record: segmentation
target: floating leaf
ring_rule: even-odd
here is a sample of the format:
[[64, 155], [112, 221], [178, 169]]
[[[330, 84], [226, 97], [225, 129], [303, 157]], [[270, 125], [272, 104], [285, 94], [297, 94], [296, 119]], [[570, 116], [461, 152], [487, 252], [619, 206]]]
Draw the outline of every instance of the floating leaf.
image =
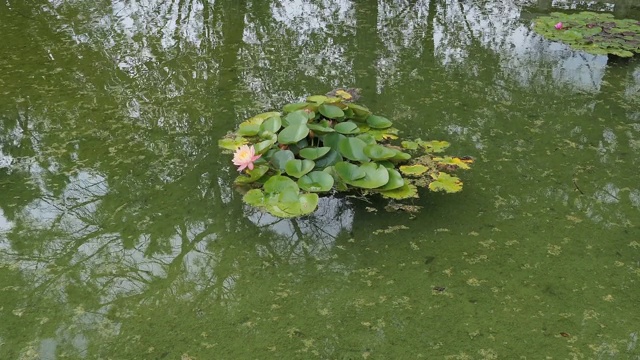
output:
[[423, 147], [426, 152], [433, 153], [437, 153], [442, 152], [451, 145], [450, 144], [450, 143], [446, 141], [418, 141], [419, 145]]
[[357, 124], [353, 122], [349, 121], [347, 121], [337, 124], [336, 124], [334, 128], [336, 132], [343, 134], [356, 134], [360, 132], [360, 129], [359, 129]]
[[307, 124], [307, 127], [319, 135], [323, 135], [335, 131], [334, 128], [330, 127], [326, 122], [323, 122], [319, 123], [311, 123]]
[[363, 141], [357, 138], [351, 137], [346, 137], [341, 139], [338, 145], [339, 150], [342, 155], [350, 160], [364, 162], [369, 161], [369, 158], [365, 155], [363, 150], [367, 144]]
[[315, 160], [316, 165], [316, 169], [323, 169], [326, 167], [331, 166], [339, 162], [343, 161], [343, 158], [338, 151], [331, 149], [326, 155], [320, 158], [316, 159]]
[[353, 181], [364, 178], [366, 174], [365, 171], [358, 166], [354, 164], [347, 162], [337, 162], [333, 167], [338, 175], [343, 179], [348, 182]]
[[310, 172], [315, 167], [315, 162], [311, 160], [302, 160], [294, 159], [288, 161], [285, 165], [285, 170], [288, 175], [298, 178]]
[[389, 179], [389, 172], [385, 167], [378, 164], [374, 162], [370, 162], [364, 164], [359, 167], [365, 173], [364, 177], [356, 180], [352, 180], [348, 181], [345, 178], [345, 182], [350, 185], [366, 189], [371, 189], [378, 188], [388, 183]]
[[310, 96], [305, 99], [309, 102], [310, 102], [319, 103], [317, 104], [323, 103], [328, 99], [327, 96], [321, 95], [312, 95], [314, 96]]
[[218, 146], [222, 148], [234, 151], [239, 147], [242, 145], [248, 144], [248, 140], [246, 138], [239, 136], [238, 136], [234, 138], [224, 138], [219, 140], [218, 142]]
[[385, 146], [374, 144], [368, 145], [364, 147], [363, 151], [365, 155], [373, 160], [384, 160], [392, 158], [396, 155], [397, 151], [389, 148]]
[[278, 150], [270, 156], [270, 163], [277, 169], [284, 171], [287, 162], [294, 159], [295, 157], [292, 151], [288, 150]]
[[402, 187], [392, 190], [379, 192], [384, 197], [399, 200], [401, 199], [416, 198], [418, 197], [418, 192], [416, 186], [405, 182], [405, 183]]
[[344, 114], [343, 110], [338, 107], [338, 106], [326, 104], [323, 104], [318, 107], [318, 111], [324, 116], [327, 118], [332, 119], [336, 119], [343, 118]]
[[309, 134], [309, 128], [304, 124], [298, 124], [294, 125], [290, 125], [284, 128], [278, 135], [278, 142], [282, 144], [294, 144], [298, 142], [304, 138]]
[[254, 124], [241, 124], [238, 129], [237, 134], [241, 136], [256, 136], [260, 130], [260, 125]]
[[448, 157], [448, 156], [443, 158], [439, 157], [435, 157], [432, 159], [438, 163], [438, 164], [445, 165], [455, 166], [461, 169], [466, 169], [464, 170], [470, 169], [469, 165], [466, 162], [459, 158], [455, 157]]
[[347, 137], [343, 135], [338, 133], [331, 133], [324, 135], [322, 138], [324, 146], [326, 146], [330, 147], [334, 150], [339, 151], [339, 143], [344, 139]]
[[267, 193], [281, 193], [287, 189], [292, 190], [299, 191], [298, 184], [290, 178], [285, 176], [277, 175], [272, 177], [264, 183], [263, 189]]
[[390, 140], [397, 139], [398, 129], [391, 127], [390, 128], [382, 129], [372, 129], [367, 132], [372, 135], [377, 141]]
[[301, 150], [299, 154], [301, 157], [310, 160], [315, 160], [327, 154], [331, 149], [330, 147], [313, 147], [309, 148], [306, 148]]
[[305, 108], [308, 104], [307, 102], [299, 102], [295, 103], [292, 103], [288, 104], [283, 107], [283, 111], [286, 113], [290, 113], [295, 111], [298, 110]]
[[355, 118], [355, 119], [359, 119], [363, 122], [371, 113], [371, 111], [365, 107], [356, 104], [350, 103], [346, 105], [348, 106], [348, 108], [352, 110], [354, 112]]
[[366, 122], [371, 128], [380, 129], [384, 129], [388, 128], [392, 126], [392, 122], [388, 119], [384, 117], [375, 115], [371, 115], [366, 118]]
[[389, 174], [389, 179], [387, 183], [383, 186], [375, 190], [380, 190], [384, 191], [397, 189], [400, 188], [405, 185], [405, 182], [400, 173], [394, 169], [390, 169], [385, 167], [387, 170]]
[[299, 110], [293, 112], [286, 115], [282, 122], [284, 126], [297, 125], [304, 125], [308, 122], [308, 118], [306, 113], [303, 111]]
[[259, 206], [263, 206], [264, 204], [265, 199], [263, 191], [259, 189], [252, 189], [247, 192], [243, 197], [243, 201], [249, 205], [259, 207]]
[[420, 175], [427, 171], [429, 169], [425, 166], [421, 165], [413, 165], [409, 166], [400, 166], [399, 169], [403, 174], [407, 175], [411, 175], [415, 176]]
[[410, 150], [417, 150], [418, 146], [418, 144], [417, 142], [409, 141], [402, 141], [401, 144], [403, 148]]
[[459, 192], [462, 188], [462, 182], [459, 178], [450, 175], [443, 172], [441, 172], [436, 175], [432, 175], [434, 181], [429, 184], [429, 188], [433, 191], [444, 191], [448, 193], [452, 193]]
[[329, 191], [333, 187], [334, 181], [333, 177], [329, 174], [325, 172], [321, 171], [313, 171], [308, 174], [301, 177], [297, 182], [300, 188], [306, 191], [315, 192], [324, 192]]
[[282, 125], [282, 122], [280, 116], [274, 116], [265, 120], [260, 126], [260, 130], [263, 131], [267, 131], [271, 133], [275, 133], [279, 131]]
[[247, 125], [251, 124], [260, 126], [259, 125], [265, 120], [271, 117], [278, 116], [282, 115], [278, 112], [266, 112], [254, 116], [246, 120], [239, 125], [243, 126], [241, 125]]
[[258, 165], [260, 166], [255, 166], [253, 170], [247, 170], [246, 173], [250, 176], [238, 176], [235, 180], [235, 184], [247, 184], [252, 183], [258, 180], [268, 172], [269, 167], [265, 165]]
[[407, 153], [403, 152], [399, 150], [395, 150], [396, 152], [396, 154], [389, 160], [399, 162], [406, 161], [410, 159], [411, 159], [411, 155]]
[[254, 149], [256, 154], [262, 154], [268, 150], [277, 141], [271, 140], [264, 140], [254, 145]]

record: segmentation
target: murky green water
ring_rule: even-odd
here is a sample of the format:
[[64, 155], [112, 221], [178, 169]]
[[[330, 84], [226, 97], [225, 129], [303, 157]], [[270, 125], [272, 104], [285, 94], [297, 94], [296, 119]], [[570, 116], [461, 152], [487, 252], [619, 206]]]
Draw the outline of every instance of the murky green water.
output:
[[[392, 1], [320, 0], [184, 1], [6, 1], [0, 4], [0, 359], [562, 359], [640, 359], [640, 61], [608, 62], [605, 57], [587, 55], [541, 39], [530, 31], [531, 19], [549, 9], [592, 7], [640, 19], [638, 7], [587, 2], [444, 0]], [[451, 153], [476, 157], [473, 171], [462, 174], [466, 189], [455, 195], [430, 194], [413, 204], [425, 207], [415, 219], [385, 211], [383, 201], [364, 202], [351, 198], [326, 198], [315, 217], [281, 221], [245, 208], [230, 186], [236, 174], [229, 155], [221, 155], [216, 140], [250, 115], [339, 86], [361, 86], [365, 105], [390, 118], [411, 136], [452, 141]]]

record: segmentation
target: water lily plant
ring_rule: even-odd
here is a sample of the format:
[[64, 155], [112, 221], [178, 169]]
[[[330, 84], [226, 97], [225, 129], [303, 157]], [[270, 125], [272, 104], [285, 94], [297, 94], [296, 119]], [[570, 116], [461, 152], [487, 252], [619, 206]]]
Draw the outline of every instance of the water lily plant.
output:
[[354, 103], [360, 97], [356, 89], [337, 89], [327, 94], [310, 96], [303, 101], [288, 104], [283, 107], [282, 112], [267, 112], [252, 117], [241, 123], [236, 131], [229, 133], [218, 142], [220, 147], [233, 151], [233, 163], [242, 174], [236, 178], [235, 183], [244, 194], [243, 201], [279, 217], [295, 217], [309, 214], [316, 210], [320, 196], [337, 192], [359, 192], [365, 195], [379, 194], [384, 197], [397, 200], [418, 197], [418, 188], [454, 193], [462, 190], [462, 181], [451, 173], [459, 169], [467, 170], [473, 161], [471, 158], [446, 156], [441, 154], [449, 145], [447, 141], [399, 140], [399, 130], [393, 127], [393, 122], [385, 117], [373, 114], [367, 107]]
[[611, 14], [606, 13], [584, 12], [568, 14], [554, 12], [547, 16], [540, 17], [535, 21], [534, 30], [548, 39], [565, 43], [574, 49], [598, 55], [605, 55], [609, 54], [621, 57], [631, 57], [636, 53], [640, 53], [640, 21], [629, 19], [617, 19]]

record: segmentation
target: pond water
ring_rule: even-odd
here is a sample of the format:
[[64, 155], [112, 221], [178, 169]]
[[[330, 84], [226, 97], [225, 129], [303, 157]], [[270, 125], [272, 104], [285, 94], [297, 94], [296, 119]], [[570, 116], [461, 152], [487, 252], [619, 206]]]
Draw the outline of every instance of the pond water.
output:
[[[365, 0], [41, 1], [5, 0], [0, 7], [0, 359], [587, 359], [640, 359], [640, 61], [610, 61], [546, 41], [531, 31], [532, 18], [551, 11], [595, 10], [640, 19], [640, 10], [629, 2], [481, 0]], [[452, 142], [450, 153], [475, 157], [474, 169], [460, 174], [465, 190], [456, 194], [425, 193], [411, 204], [424, 207], [416, 217], [386, 211], [383, 199], [325, 198], [314, 216], [283, 221], [246, 207], [231, 185], [237, 173], [229, 155], [221, 153], [216, 141], [249, 116], [341, 86], [362, 88], [361, 103], [392, 119], [405, 135]]]

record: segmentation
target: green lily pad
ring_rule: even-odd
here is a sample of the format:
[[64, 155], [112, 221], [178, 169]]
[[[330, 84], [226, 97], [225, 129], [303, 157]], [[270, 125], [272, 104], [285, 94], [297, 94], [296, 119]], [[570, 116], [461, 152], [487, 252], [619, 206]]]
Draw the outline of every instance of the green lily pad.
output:
[[278, 116], [282, 115], [278, 112], [266, 112], [254, 116], [246, 120], [239, 125], [243, 126], [241, 125], [247, 125], [251, 124], [260, 126], [259, 125], [265, 120], [271, 117]]
[[346, 136], [338, 133], [330, 133], [323, 136], [322, 137], [323, 142], [324, 146], [328, 146], [334, 150], [339, 151], [339, 143], [344, 139], [346, 139]]
[[268, 150], [275, 143], [277, 139], [276, 137], [276, 140], [265, 140], [258, 143], [254, 145], [255, 153], [258, 154], [262, 154]]
[[322, 122], [323, 123], [311, 123], [307, 124], [307, 127], [319, 135], [322, 135], [336, 131], [326, 123]]
[[328, 99], [327, 96], [321, 95], [314, 95], [307, 97], [306, 101], [307, 100], [308, 102], [312, 102], [320, 104], [325, 102]]
[[429, 184], [429, 189], [433, 191], [444, 191], [448, 193], [452, 193], [459, 192], [462, 188], [462, 181], [458, 178], [442, 172], [437, 175], [432, 175], [434, 181]]
[[295, 103], [292, 103], [288, 104], [283, 107], [283, 111], [286, 113], [290, 113], [295, 111], [298, 110], [305, 108], [308, 104], [307, 102], [299, 102]]
[[290, 125], [284, 128], [278, 135], [278, 142], [282, 144], [294, 144], [305, 138], [309, 133], [309, 128], [304, 124], [296, 124], [294, 125]]
[[364, 164], [359, 167], [365, 173], [364, 177], [356, 180], [352, 180], [348, 181], [345, 179], [346, 183], [355, 187], [366, 189], [373, 189], [381, 187], [388, 183], [390, 177], [387, 168], [378, 164], [374, 162], [370, 162]]
[[392, 190], [400, 188], [405, 185], [405, 181], [402, 177], [400, 173], [394, 169], [390, 169], [385, 167], [389, 174], [389, 179], [387, 183], [383, 186], [375, 190], [380, 190], [385, 191]]
[[224, 138], [219, 140], [218, 142], [218, 146], [225, 149], [234, 151], [239, 147], [243, 145], [248, 144], [248, 140], [246, 138], [239, 136], [238, 136], [234, 138]]
[[418, 198], [418, 192], [416, 186], [405, 182], [404, 185], [396, 189], [385, 191], [381, 191], [380, 194], [384, 197], [398, 200], [412, 198]]
[[389, 159], [392, 161], [400, 162], [405, 161], [411, 159], [411, 155], [407, 153], [403, 152], [399, 150], [395, 150], [396, 152], [395, 156]]
[[319, 158], [315, 159], [316, 167], [316, 169], [323, 169], [329, 166], [331, 166], [335, 164], [344, 160], [342, 156], [338, 151], [331, 149], [327, 154]]
[[260, 131], [267, 131], [271, 133], [275, 133], [279, 131], [282, 125], [282, 122], [280, 116], [274, 116], [265, 120], [260, 126]]
[[399, 130], [397, 128], [389, 127], [390, 128], [382, 129], [372, 129], [367, 132], [372, 135], [378, 141], [390, 140], [397, 139]]
[[373, 160], [384, 160], [392, 158], [396, 155], [397, 151], [381, 145], [374, 144], [372, 145], [368, 145], [364, 147], [363, 151], [365, 155]]
[[368, 145], [372, 145], [377, 144], [377, 142], [374, 136], [370, 134], [365, 132], [356, 136], [356, 138], [357, 138], [363, 141]]
[[392, 122], [388, 119], [384, 117], [375, 115], [371, 115], [366, 118], [366, 122], [371, 128], [378, 129], [384, 129], [388, 128], [392, 126]]
[[341, 139], [338, 145], [339, 150], [342, 155], [350, 160], [364, 162], [371, 160], [364, 154], [364, 148], [368, 145], [363, 141], [354, 137], [346, 137]]
[[334, 128], [336, 132], [347, 135], [348, 134], [356, 134], [360, 132], [360, 130], [357, 124], [351, 121], [347, 121], [337, 124], [336, 124]]
[[279, 175], [275, 175], [277, 176], [273, 176], [266, 181], [263, 187], [264, 191], [268, 194], [278, 194], [283, 192], [286, 190], [293, 190], [299, 193], [299, 188], [295, 181], [288, 177]]
[[300, 157], [310, 160], [315, 160], [327, 154], [331, 149], [330, 147], [309, 147], [311, 148], [306, 148], [301, 150], [299, 153]]
[[235, 183], [240, 185], [252, 183], [259, 180], [261, 178], [269, 171], [269, 167], [265, 165], [258, 165], [260, 166], [255, 166], [253, 170], [247, 170], [248, 177], [243, 175], [239, 176], [235, 179]]
[[258, 189], [252, 189], [247, 192], [243, 197], [243, 201], [249, 205], [259, 207], [264, 205], [265, 200], [265, 196], [262, 190]]
[[321, 171], [313, 171], [306, 175], [300, 177], [297, 183], [302, 190], [313, 192], [325, 192], [331, 190], [333, 186], [334, 182], [333, 177], [329, 174], [325, 172]]
[[272, 166], [281, 171], [285, 171], [285, 167], [287, 162], [296, 158], [292, 151], [288, 150], [277, 150], [270, 156], [270, 158], [268, 154], [265, 156], [269, 157], [269, 161], [272, 165]]
[[338, 107], [338, 106], [326, 104], [323, 104], [318, 107], [318, 111], [324, 116], [327, 118], [332, 119], [336, 119], [343, 118], [344, 114], [343, 110]]
[[414, 165], [400, 166], [399, 169], [403, 174], [417, 176], [422, 174], [426, 172], [428, 169], [426, 166], [417, 164], [419, 165]]
[[308, 119], [307, 115], [304, 111], [300, 110], [292, 112], [286, 115], [282, 122], [283, 126], [298, 125], [306, 125], [309, 119]]
[[337, 162], [333, 167], [338, 175], [347, 182], [356, 180], [364, 178], [366, 175], [365, 171], [358, 166], [354, 164], [347, 162]]
[[315, 162], [311, 160], [302, 160], [294, 159], [288, 161], [285, 165], [285, 170], [288, 175], [298, 178], [310, 172], [315, 167]]
[[357, 104], [352, 103], [348, 103], [350, 104], [347, 104], [348, 108], [352, 110], [354, 114], [354, 119], [358, 120], [363, 121], [370, 115], [371, 115], [371, 111], [365, 107]]
[[260, 130], [260, 125], [254, 124], [241, 124], [238, 129], [236, 133], [241, 136], [256, 136]]

